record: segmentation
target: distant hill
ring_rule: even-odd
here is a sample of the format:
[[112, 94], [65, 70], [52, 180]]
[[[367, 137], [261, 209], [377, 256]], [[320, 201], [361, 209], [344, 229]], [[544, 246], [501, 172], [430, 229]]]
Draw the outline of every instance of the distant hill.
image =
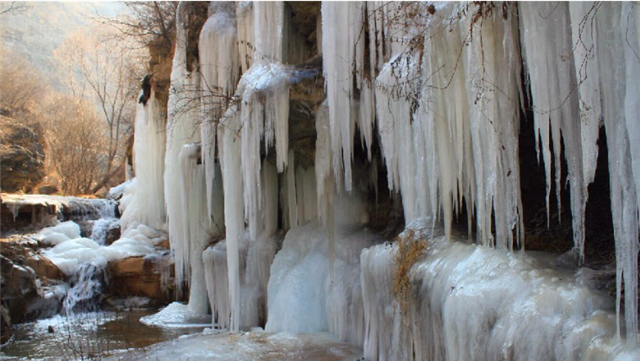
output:
[[0, 20], [0, 37], [2, 41], [0, 48], [0, 56], [9, 52], [20, 54], [24, 54], [34, 67], [41, 71], [43, 75], [50, 80], [52, 85], [59, 91], [65, 91], [64, 75], [58, 72], [56, 63], [53, 57], [53, 52], [66, 38], [71, 33], [91, 23], [91, 18], [99, 14], [112, 16], [116, 14], [123, 8], [122, 4], [106, 2], [27, 2], [28, 10], [23, 12], [4, 14]]

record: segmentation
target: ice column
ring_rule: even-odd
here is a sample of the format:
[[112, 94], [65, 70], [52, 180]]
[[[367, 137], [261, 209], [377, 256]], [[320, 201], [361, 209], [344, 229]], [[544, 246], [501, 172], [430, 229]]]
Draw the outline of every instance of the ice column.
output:
[[201, 150], [199, 144], [185, 144], [180, 153], [180, 163], [182, 170], [182, 209], [182, 213], [186, 215], [184, 228], [184, 239], [188, 240], [189, 254], [188, 264], [191, 270], [189, 303], [188, 307], [194, 314], [208, 314], [208, 300], [205, 282], [202, 254], [207, 244], [214, 234], [222, 234], [221, 225], [206, 221], [208, 217], [207, 208], [208, 199], [202, 196], [206, 193], [206, 186], [204, 170], [199, 161]]
[[244, 233], [243, 188], [243, 182], [241, 162], [241, 143], [237, 136], [241, 126], [240, 112], [233, 105], [225, 114], [222, 120], [219, 135], [219, 139], [221, 146], [221, 161], [225, 206], [224, 213], [225, 217], [229, 295], [231, 321], [230, 322], [230, 329], [235, 332], [239, 331], [241, 314], [240, 301], [240, 277], [239, 242]]
[[175, 269], [176, 297], [180, 297], [184, 280], [190, 280], [190, 271], [188, 262], [191, 258], [189, 240], [185, 237], [189, 214], [184, 214], [182, 210], [183, 200], [183, 192], [180, 186], [182, 182], [182, 172], [180, 164], [180, 152], [185, 144], [198, 142], [200, 137], [198, 126], [197, 108], [192, 106], [188, 95], [197, 87], [192, 75], [187, 70], [187, 32], [184, 27], [186, 22], [182, 20], [185, 4], [183, 3], [178, 6], [176, 17], [181, 20], [177, 22], [176, 45], [171, 76], [171, 84], [168, 103], [167, 140], [165, 160], [164, 184], [169, 233], [175, 258]]
[[275, 62], [279, 63], [283, 63], [283, 51], [284, 5], [284, 1], [272, 1], [270, 2], [253, 2], [254, 28], [254, 39], [255, 43], [254, 58], [255, 63]]
[[144, 106], [141, 102], [137, 108], [134, 141], [134, 163], [136, 178], [136, 188], [133, 197], [123, 213], [121, 219], [122, 229], [126, 230], [132, 222], [136, 221], [158, 229], [162, 229], [166, 219], [164, 193], [164, 160], [166, 139], [164, 116], [155, 97], [155, 91], [152, 87], [150, 98]]
[[245, 73], [251, 66], [253, 62], [254, 46], [254, 29], [253, 2], [248, 1], [237, 2], [236, 9], [236, 17], [238, 37], [238, 43], [239, 57], [242, 73]]

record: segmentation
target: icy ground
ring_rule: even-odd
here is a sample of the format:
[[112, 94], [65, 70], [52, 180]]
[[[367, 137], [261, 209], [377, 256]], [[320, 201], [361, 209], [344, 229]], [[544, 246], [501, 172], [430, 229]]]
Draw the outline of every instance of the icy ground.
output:
[[341, 360], [355, 361], [363, 359], [360, 347], [346, 343], [338, 342], [333, 335], [326, 333], [302, 334], [280, 333], [276, 334], [258, 331], [234, 333], [206, 330], [200, 334], [185, 336], [178, 339], [157, 344], [142, 350], [132, 351], [114, 356], [105, 360], [178, 360], [182, 361], [195, 360], [262, 360], [267, 361], [274, 360], [314, 360], [318, 361]]

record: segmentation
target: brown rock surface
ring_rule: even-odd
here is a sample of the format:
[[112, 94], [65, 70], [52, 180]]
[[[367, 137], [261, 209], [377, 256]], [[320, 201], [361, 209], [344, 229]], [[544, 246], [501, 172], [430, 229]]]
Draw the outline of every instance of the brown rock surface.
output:
[[37, 254], [37, 243], [22, 240], [14, 241], [3, 240], [0, 244], [1, 296], [3, 305], [7, 308], [8, 323], [17, 323], [31, 321], [38, 318], [52, 316], [59, 309], [64, 291], [55, 292], [59, 284], [67, 277], [50, 260]]
[[29, 304], [38, 297], [35, 273], [29, 269], [13, 263], [12, 261], [3, 256], [0, 256], [1, 276], [0, 286], [2, 298], [2, 303], [7, 306], [9, 312], [10, 320], [14, 323], [18, 323], [27, 321], [26, 315]]
[[109, 288], [109, 293], [114, 296], [119, 297], [127, 297], [136, 296], [147, 297], [159, 304], [163, 304], [170, 301], [170, 292], [163, 291], [162, 276], [163, 270], [169, 266], [169, 255], [159, 258], [132, 257], [121, 260], [114, 261], [109, 263], [108, 268], [110, 277]]
[[3, 232], [14, 230], [36, 230], [52, 224], [56, 218], [56, 207], [52, 205], [39, 204], [22, 206], [17, 209], [15, 216], [11, 209], [0, 199], [0, 230]]
[[26, 259], [26, 265], [32, 268], [38, 277], [43, 278], [50, 279], [66, 281], [67, 277], [52, 261], [45, 257], [40, 255], [29, 255]]

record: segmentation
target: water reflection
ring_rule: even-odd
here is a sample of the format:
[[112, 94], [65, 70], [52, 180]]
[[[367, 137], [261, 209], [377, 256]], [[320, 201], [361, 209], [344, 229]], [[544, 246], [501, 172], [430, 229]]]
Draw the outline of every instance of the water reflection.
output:
[[145, 325], [139, 322], [140, 318], [156, 312], [151, 310], [120, 312], [97, 312], [68, 316], [56, 316], [52, 318], [23, 324], [14, 325], [14, 338], [0, 350], [0, 360], [13, 360], [36, 359], [52, 360], [71, 359], [84, 359], [108, 355], [118, 350], [140, 348], [156, 343], [176, 338], [181, 335], [201, 332], [203, 327], [178, 328], [166, 329]]

